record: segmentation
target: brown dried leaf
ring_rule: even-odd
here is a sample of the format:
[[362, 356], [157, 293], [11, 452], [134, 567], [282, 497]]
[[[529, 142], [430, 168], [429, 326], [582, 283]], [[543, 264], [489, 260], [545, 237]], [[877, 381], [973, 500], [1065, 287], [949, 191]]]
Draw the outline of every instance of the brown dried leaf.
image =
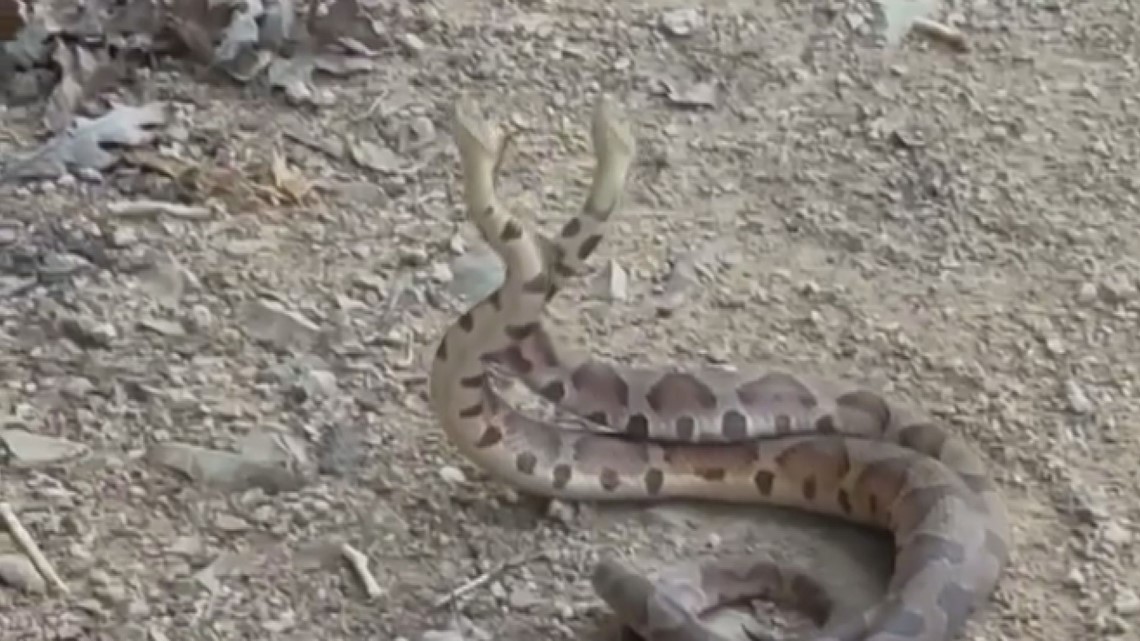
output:
[[26, 23], [24, 3], [20, 0], [0, 0], [0, 42], [5, 41], [13, 40]]
[[263, 194], [265, 190], [254, 184], [240, 172], [230, 168], [213, 167], [208, 166], [191, 166], [177, 176], [177, 187], [182, 197], [198, 202], [213, 202], [219, 204], [224, 211], [260, 211], [269, 201]]
[[122, 162], [140, 169], [151, 171], [172, 179], [177, 179], [191, 169], [191, 165], [183, 161], [163, 155], [156, 151], [148, 149], [127, 149], [122, 156]]
[[113, 84], [119, 77], [118, 69], [104, 50], [96, 54], [79, 45], [70, 45], [60, 42], [52, 59], [60, 66], [61, 76], [47, 103], [44, 116], [44, 125], [53, 132], [61, 131], [69, 125], [79, 105]]
[[180, 41], [196, 59], [207, 64], [213, 64], [215, 55], [215, 37], [229, 25], [234, 6], [228, 4], [209, 0], [175, 0], [172, 4], [168, 21]]
[[359, 47], [375, 50], [381, 47], [383, 43], [374, 21], [357, 0], [333, 0], [327, 6], [312, 0], [307, 23], [308, 32], [314, 45], [318, 48], [347, 39]]
[[276, 189], [294, 203], [300, 203], [312, 190], [312, 184], [299, 172], [291, 168], [284, 156], [274, 151], [271, 169], [273, 184]]
[[105, 28], [108, 43], [119, 48], [139, 49], [153, 52], [155, 48], [155, 41], [163, 32], [166, 27], [167, 12], [164, 4], [159, 0], [128, 0], [119, 6], [113, 9], [106, 19]]

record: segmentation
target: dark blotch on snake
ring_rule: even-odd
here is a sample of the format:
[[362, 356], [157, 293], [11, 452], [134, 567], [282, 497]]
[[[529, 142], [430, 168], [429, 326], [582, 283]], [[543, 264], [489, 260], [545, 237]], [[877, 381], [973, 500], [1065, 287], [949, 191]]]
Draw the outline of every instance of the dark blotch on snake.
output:
[[539, 322], [532, 322], [521, 325], [509, 325], [505, 326], [504, 331], [511, 340], [518, 341], [524, 340], [536, 332], [539, 328]]
[[663, 471], [657, 468], [651, 468], [644, 474], [644, 482], [647, 490], [651, 495], [655, 495], [659, 494], [663, 486], [665, 477]]
[[809, 410], [817, 406], [818, 401], [810, 388], [794, 375], [783, 372], [773, 371], [738, 387], [736, 391], [739, 400], [746, 405], [771, 404], [782, 406], [793, 404], [804, 410]]
[[587, 361], [572, 372], [570, 379], [571, 383], [583, 394], [591, 394], [604, 397], [610, 396], [606, 403], [615, 403], [620, 406], [624, 407], [628, 405], [630, 392], [628, 383], [621, 377], [613, 365], [598, 361]]
[[465, 388], [474, 389], [482, 388], [486, 381], [486, 375], [482, 372], [481, 372], [471, 376], [460, 378], [460, 385]]
[[693, 471], [696, 475], [710, 482], [716, 482], [723, 481], [727, 475], [727, 471], [723, 468], [700, 468]]
[[[885, 400], [876, 394], [869, 391], [861, 390], [842, 395], [835, 401], [839, 412], [848, 414], [843, 423], [849, 425], [848, 421], [857, 422], [860, 417], [864, 425], [871, 427], [880, 433], [886, 430], [891, 420], [892, 414], [890, 407]], [[858, 433], [866, 433], [861, 429], [857, 429]]]
[[810, 476], [803, 481], [801, 490], [804, 498], [810, 501], [815, 499], [817, 492], [817, 480], [815, 476]]
[[577, 253], [579, 260], [585, 260], [596, 248], [602, 239], [602, 236], [600, 234], [587, 237], [579, 247]]
[[502, 440], [503, 434], [501, 430], [497, 427], [492, 425], [487, 427], [481, 435], [475, 445], [479, 448], [485, 448], [490, 447], [498, 443]]
[[928, 485], [911, 487], [903, 490], [903, 494], [891, 502], [898, 507], [891, 516], [897, 531], [905, 531], [918, 528], [926, 517], [929, 514], [950, 498], [954, 497], [967, 502], [980, 501], [976, 495], [960, 492], [948, 485]]
[[775, 477], [772, 472], [765, 470], [758, 470], [753, 477], [753, 481], [757, 488], [763, 496], [770, 496], [772, 492]]
[[953, 636], [966, 620], [975, 606], [977, 596], [972, 592], [956, 584], [949, 584], [943, 588], [937, 599], [938, 604], [944, 612], [948, 620], [947, 633]]
[[639, 440], [644, 440], [648, 438], [649, 434], [649, 422], [647, 417], [643, 414], [638, 413], [630, 415], [625, 428], [625, 432], [629, 435]]
[[838, 432], [835, 422], [834, 416], [830, 414], [826, 414], [817, 419], [815, 426], [815, 430], [822, 434], [834, 434]]
[[553, 288], [553, 282], [548, 272], [543, 270], [522, 285], [522, 290], [527, 293], [547, 295]]
[[920, 532], [916, 534], [899, 550], [894, 563], [895, 575], [894, 580], [899, 582], [898, 585], [904, 585], [921, 572], [932, 563], [941, 562], [948, 566], [959, 566], [966, 560], [967, 552], [963, 544], [943, 536]]
[[694, 419], [689, 416], [681, 416], [675, 420], [675, 428], [679, 438], [685, 441], [690, 441], [694, 439], [696, 430], [696, 424]]
[[466, 332], [471, 332], [474, 326], [474, 321], [472, 313], [469, 311], [459, 316], [458, 323], [459, 327]]
[[664, 375], [653, 384], [646, 394], [646, 400], [654, 411], [662, 413], [692, 410], [694, 405], [698, 408], [707, 411], [715, 410], [717, 403], [716, 392], [704, 382], [693, 374], [678, 372], [671, 372]]
[[528, 374], [533, 370], [534, 364], [524, 356], [520, 345], [510, 345], [499, 353], [498, 357], [500, 361], [505, 362], [509, 368], [521, 374]]
[[501, 289], [497, 289], [487, 296], [487, 301], [497, 310], [501, 310]]
[[441, 340], [438, 346], [435, 356], [435, 360], [442, 362], [447, 360], [448, 354], [446, 339], [446, 337]]
[[514, 220], [508, 220], [504, 226], [500, 233], [500, 239], [504, 242], [509, 242], [521, 238], [523, 230], [520, 224]]
[[538, 462], [537, 456], [530, 452], [524, 452], [517, 455], [515, 461], [516, 469], [520, 472], [528, 475], [533, 474]]
[[939, 457], [948, 438], [947, 432], [934, 425], [927, 423], [921, 423], [908, 426], [899, 431], [898, 442], [905, 447], [913, 449], [934, 458]]
[[552, 484], [555, 489], [564, 489], [568, 484], [573, 474], [572, 467], [568, 464], [563, 463], [555, 466], [552, 471]]
[[562, 401], [566, 394], [565, 386], [562, 381], [555, 380], [540, 388], [539, 393], [542, 397], [552, 402], [558, 403]]
[[562, 238], [569, 238], [577, 235], [581, 230], [581, 221], [577, 218], [573, 218], [564, 225], [560, 234]]
[[747, 434], [747, 419], [744, 414], [734, 409], [729, 409], [723, 415], [721, 419], [721, 428], [722, 434], [726, 439], [733, 440], [741, 440], [745, 438]]
[[602, 470], [599, 476], [600, 486], [606, 491], [613, 491], [617, 489], [621, 482], [620, 476], [616, 470], [609, 468], [607, 468]]
[[844, 514], [850, 515], [852, 511], [852, 505], [850, 496], [846, 489], [840, 488], [837, 494], [837, 501], [840, 508]]
[[609, 419], [607, 414], [603, 411], [596, 411], [585, 415], [584, 418], [601, 426], [609, 427]]
[[473, 405], [459, 411], [459, 416], [463, 418], [473, 418], [481, 416], [485, 410], [482, 402], [478, 402]]

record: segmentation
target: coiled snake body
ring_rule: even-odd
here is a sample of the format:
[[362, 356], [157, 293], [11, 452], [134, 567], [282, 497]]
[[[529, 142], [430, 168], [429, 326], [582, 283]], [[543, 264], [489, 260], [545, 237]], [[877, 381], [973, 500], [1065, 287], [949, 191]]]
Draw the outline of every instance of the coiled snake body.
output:
[[[858, 616], [838, 617], [826, 592], [809, 576], [767, 560], [707, 561], [651, 581], [610, 557], [600, 561], [592, 578], [596, 590], [628, 626], [651, 641], [712, 641], [720, 638], [702, 623], [699, 614], [722, 603], [753, 594], [789, 599], [814, 613], [822, 628], [810, 637], [813, 641], [944, 641], [954, 636], [975, 608], [990, 596], [1009, 558], [1010, 536], [1007, 511], [979, 458], [964, 442], [913, 411], [859, 386], [769, 368], [742, 372], [714, 369], [684, 371], [631, 368], [562, 353], [540, 323], [547, 302], [598, 246], [605, 225], [619, 205], [634, 151], [633, 137], [610, 100], [601, 98], [593, 118], [594, 173], [586, 206], [552, 241], [528, 229], [498, 203], [493, 184], [503, 139], [498, 128], [477, 116], [474, 106], [462, 100], [456, 106], [453, 132], [460, 153], [467, 213], [506, 267], [503, 285], [458, 318], [440, 340], [430, 375], [430, 401], [448, 435], [463, 454], [495, 477], [525, 492], [574, 500], [656, 500], [681, 497], [791, 506], [887, 529], [895, 537], [895, 569], [884, 601]], [[535, 419], [510, 407], [491, 385], [491, 363], [520, 377], [543, 397], [586, 419], [586, 429]]]

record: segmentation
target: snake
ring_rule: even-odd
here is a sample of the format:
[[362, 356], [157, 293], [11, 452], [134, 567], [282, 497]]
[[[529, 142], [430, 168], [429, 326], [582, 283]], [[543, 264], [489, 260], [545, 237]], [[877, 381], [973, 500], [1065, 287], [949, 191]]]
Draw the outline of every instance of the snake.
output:
[[[914, 408], [857, 383], [796, 372], [778, 365], [659, 367], [629, 366], [567, 351], [543, 325], [544, 310], [569, 280], [582, 274], [622, 201], [637, 146], [631, 128], [614, 99], [602, 93], [592, 116], [593, 173], [583, 208], [551, 238], [509, 211], [497, 197], [496, 182], [508, 136], [469, 98], [460, 96], [451, 108], [452, 136], [458, 150], [465, 215], [504, 265], [502, 283], [455, 318], [438, 339], [428, 378], [430, 407], [454, 448], [489, 476], [526, 494], [572, 501], [655, 501], [691, 499], [796, 508], [887, 531], [894, 541], [893, 570], [884, 595], [865, 611], [845, 612], [817, 577], [791, 565], [765, 558], [716, 558], [676, 564], [651, 577], [637, 571], [612, 554], [602, 555], [592, 571], [591, 585], [627, 630], [649, 641], [722, 641], [725, 637], [706, 622], [705, 614], [724, 605], [760, 596], [784, 602], [810, 615], [817, 625], [803, 641], [948, 641], [991, 598], [1011, 557], [1012, 539], [1008, 510], [982, 459], [967, 442]], [[541, 419], [513, 407], [495, 386], [502, 372], [517, 377], [542, 398], [567, 412], [567, 416]], [[745, 625], [744, 633], [755, 640], [770, 637]]]

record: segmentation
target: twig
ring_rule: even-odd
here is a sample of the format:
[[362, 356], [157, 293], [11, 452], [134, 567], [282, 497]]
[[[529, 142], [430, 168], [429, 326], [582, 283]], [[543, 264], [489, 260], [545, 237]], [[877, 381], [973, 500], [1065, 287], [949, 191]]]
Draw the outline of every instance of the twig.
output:
[[959, 52], [965, 52], [969, 50], [969, 44], [964, 33], [955, 27], [923, 17], [915, 17], [910, 25], [913, 30], [948, 45]]
[[58, 591], [66, 595], [70, 594], [70, 590], [55, 571], [53, 567], [29, 533], [20, 522], [12, 506], [6, 502], [0, 502], [0, 516], [3, 520], [6, 527], [21, 550], [29, 559], [38, 572]]
[[433, 602], [432, 608], [440, 608], [453, 603], [465, 595], [488, 583], [510, 569], [541, 558], [546, 557], [546, 552], [533, 552], [517, 555], [503, 562], [477, 577], [442, 595]]
[[175, 218], [198, 220], [211, 217], [211, 211], [208, 207], [182, 205], [182, 204], [152, 200], [140, 200], [136, 201], [121, 201], [107, 204], [108, 212], [118, 216], [131, 217], [151, 216], [165, 214]]
[[369, 599], [374, 599], [382, 595], [384, 591], [368, 568], [368, 559], [366, 555], [351, 546], [345, 542], [341, 547], [341, 553], [348, 563], [350, 567], [357, 576], [363, 586], [365, 593]]

